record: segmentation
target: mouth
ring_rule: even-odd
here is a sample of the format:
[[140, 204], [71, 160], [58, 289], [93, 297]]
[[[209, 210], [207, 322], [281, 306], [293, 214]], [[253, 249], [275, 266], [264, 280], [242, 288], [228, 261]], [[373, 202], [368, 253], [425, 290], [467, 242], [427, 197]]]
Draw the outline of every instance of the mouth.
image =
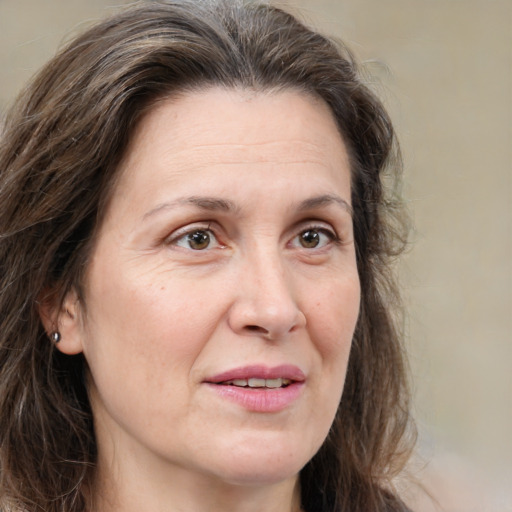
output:
[[306, 376], [296, 365], [284, 365], [273, 367], [268, 367], [260, 365], [253, 365], [227, 371], [207, 379], [204, 383], [222, 399], [238, 405], [251, 412], [264, 413], [275, 413], [292, 406], [299, 399], [303, 392]]
[[259, 388], [275, 389], [288, 387], [293, 382], [291, 379], [283, 378], [275, 378], [271, 379], [259, 378], [253, 378], [246, 379], [235, 379], [227, 381], [216, 383], [219, 385], [226, 385], [244, 388], [260, 389]]
[[300, 383], [304, 382], [306, 378], [301, 369], [294, 365], [281, 365], [273, 367], [269, 367], [262, 365], [251, 365], [232, 369], [206, 379], [206, 383], [228, 386], [257, 389], [259, 388], [274, 389], [287, 387], [294, 383]]

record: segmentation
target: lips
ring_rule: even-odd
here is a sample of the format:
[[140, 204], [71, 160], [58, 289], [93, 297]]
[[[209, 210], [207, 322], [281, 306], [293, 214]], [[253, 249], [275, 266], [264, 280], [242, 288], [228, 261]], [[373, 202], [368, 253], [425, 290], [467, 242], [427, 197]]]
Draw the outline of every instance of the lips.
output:
[[256, 365], [239, 368], [224, 372], [209, 378], [204, 382], [216, 395], [222, 399], [235, 404], [251, 412], [266, 413], [275, 413], [290, 407], [301, 395], [306, 379], [305, 375], [298, 367], [291, 365], [283, 365], [270, 368], [265, 366]]
[[253, 388], [264, 387], [273, 388], [288, 385], [294, 382], [305, 382], [305, 375], [297, 366], [291, 365], [283, 365], [272, 367], [268, 367], [261, 365], [253, 365], [229, 370], [214, 376], [207, 379], [206, 382], [214, 384], [236, 385], [242, 387], [249, 387]]
[[258, 388], [265, 388], [274, 389], [288, 386], [292, 382], [290, 379], [286, 379], [280, 378], [272, 379], [254, 378], [255, 377], [247, 379], [236, 379], [220, 383], [220, 384], [237, 386], [238, 387], [247, 387], [255, 389]]

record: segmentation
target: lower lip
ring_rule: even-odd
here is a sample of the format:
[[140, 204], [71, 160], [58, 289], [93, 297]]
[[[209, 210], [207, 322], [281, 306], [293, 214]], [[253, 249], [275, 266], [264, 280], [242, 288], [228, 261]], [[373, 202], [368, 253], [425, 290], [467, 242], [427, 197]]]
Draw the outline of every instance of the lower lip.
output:
[[278, 388], [261, 388], [239, 387], [231, 385], [222, 385], [209, 383], [208, 385], [212, 390], [223, 398], [233, 402], [252, 412], [269, 413], [282, 411], [288, 407], [300, 397], [304, 382], [294, 382], [286, 387]]

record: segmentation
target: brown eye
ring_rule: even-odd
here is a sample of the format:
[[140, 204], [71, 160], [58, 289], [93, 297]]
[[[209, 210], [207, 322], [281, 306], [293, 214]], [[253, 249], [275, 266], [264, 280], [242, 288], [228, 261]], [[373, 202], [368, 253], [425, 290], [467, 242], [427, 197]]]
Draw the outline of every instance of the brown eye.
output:
[[198, 230], [190, 233], [186, 236], [186, 240], [190, 248], [194, 250], [201, 250], [205, 249], [209, 246], [210, 242], [210, 235], [208, 231]]
[[212, 230], [196, 228], [170, 241], [170, 245], [175, 245], [182, 248], [197, 251], [201, 251], [221, 247], [215, 235]]
[[320, 242], [320, 234], [317, 230], [313, 229], [309, 229], [299, 234], [299, 242], [302, 247], [307, 248], [314, 248], [318, 246]]
[[298, 233], [291, 242], [291, 246], [293, 247], [305, 249], [320, 249], [338, 240], [337, 236], [334, 232], [326, 228], [312, 226]]

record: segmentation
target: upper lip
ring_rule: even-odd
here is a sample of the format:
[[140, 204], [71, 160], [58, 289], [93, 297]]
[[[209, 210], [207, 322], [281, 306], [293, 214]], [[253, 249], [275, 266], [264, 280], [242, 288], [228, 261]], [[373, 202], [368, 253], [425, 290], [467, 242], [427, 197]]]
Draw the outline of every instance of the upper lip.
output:
[[282, 378], [297, 382], [301, 382], [305, 380], [305, 374], [297, 366], [285, 364], [285, 365], [270, 367], [263, 365], [252, 365], [231, 369], [205, 379], [205, 382], [212, 383], [220, 383], [237, 379], [248, 379], [252, 378], [269, 379], [273, 379]]

